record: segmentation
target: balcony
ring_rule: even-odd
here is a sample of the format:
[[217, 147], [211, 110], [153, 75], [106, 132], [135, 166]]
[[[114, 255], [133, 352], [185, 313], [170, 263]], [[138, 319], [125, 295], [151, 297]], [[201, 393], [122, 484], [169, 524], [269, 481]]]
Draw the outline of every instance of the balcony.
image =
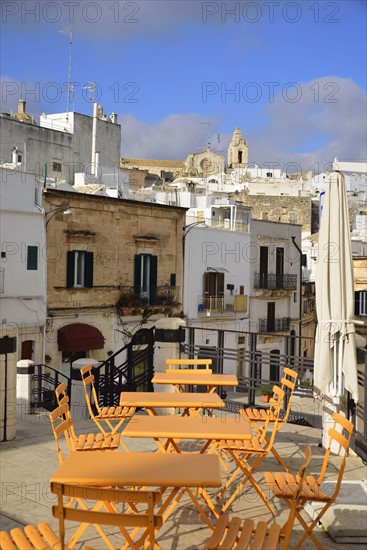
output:
[[297, 275], [290, 274], [260, 273], [255, 273], [254, 289], [281, 290], [297, 290]]
[[248, 305], [248, 297], [245, 295], [236, 295], [234, 296], [205, 296], [199, 297], [198, 312], [221, 313], [223, 314], [228, 313], [246, 313]]
[[116, 306], [119, 308], [133, 308], [149, 306], [157, 306], [164, 307], [169, 306], [173, 307], [178, 305], [179, 291], [179, 287], [167, 286], [162, 286], [150, 288], [147, 290], [142, 288], [138, 290], [132, 286], [119, 286], [120, 294]]
[[262, 332], [266, 333], [273, 332], [286, 332], [290, 330], [290, 326], [291, 320], [289, 317], [284, 317], [282, 318], [277, 318], [273, 319], [261, 318], [259, 319], [259, 323], [258, 332]]

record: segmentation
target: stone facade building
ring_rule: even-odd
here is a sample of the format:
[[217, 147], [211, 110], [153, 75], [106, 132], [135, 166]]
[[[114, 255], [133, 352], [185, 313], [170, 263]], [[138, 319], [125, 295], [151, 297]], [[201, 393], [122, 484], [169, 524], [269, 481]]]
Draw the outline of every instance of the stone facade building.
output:
[[[62, 205], [71, 209], [73, 215], [63, 216], [62, 207], [50, 221], [47, 227], [47, 314], [46, 353], [50, 366], [60, 369], [61, 365], [83, 357], [103, 360], [126, 344], [125, 336], [129, 335], [142, 325], [162, 317], [178, 314], [182, 311], [182, 280], [183, 276], [182, 237], [186, 209], [85, 194], [47, 189], [43, 194], [45, 212]], [[86, 349], [81, 350], [73, 344], [80, 331], [89, 336], [82, 339], [87, 342]]]
[[195, 154], [190, 154], [187, 158], [185, 162], [186, 171], [188, 175], [197, 176], [201, 177], [206, 178], [212, 175], [215, 175], [224, 170], [224, 156], [212, 152], [208, 145], [202, 152]]

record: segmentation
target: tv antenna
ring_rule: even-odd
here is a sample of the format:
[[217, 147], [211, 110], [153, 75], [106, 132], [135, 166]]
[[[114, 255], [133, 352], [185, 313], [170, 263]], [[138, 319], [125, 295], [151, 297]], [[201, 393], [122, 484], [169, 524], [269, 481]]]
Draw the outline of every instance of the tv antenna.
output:
[[93, 82], [88, 82], [88, 84], [81, 89], [87, 90], [87, 100], [91, 103], [96, 103], [97, 97], [97, 87], [95, 83]]
[[210, 150], [211, 144], [211, 123], [209, 122], [199, 122], [199, 124], [204, 125], [206, 125], [208, 128], [208, 140], [207, 145]]
[[74, 87], [71, 83], [71, 75], [72, 53], [72, 44], [73, 46], [72, 40], [73, 32], [71, 27], [59, 31], [60, 34], [69, 34], [69, 52], [68, 75], [67, 92], [66, 113], [66, 118], [68, 122], [69, 109], [69, 105], [72, 97], [73, 99], [74, 97], [73, 93], [74, 91]]

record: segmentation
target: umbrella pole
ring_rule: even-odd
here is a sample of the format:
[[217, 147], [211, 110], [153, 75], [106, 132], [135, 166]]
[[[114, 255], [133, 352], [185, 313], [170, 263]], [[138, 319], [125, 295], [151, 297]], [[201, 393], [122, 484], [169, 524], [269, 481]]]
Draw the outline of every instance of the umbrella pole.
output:
[[343, 373], [342, 368], [343, 370], [343, 338], [339, 338], [338, 368], [338, 389], [337, 396], [340, 397], [343, 395]]
[[337, 343], [334, 336], [332, 336], [333, 340], [334, 340], [333, 347], [333, 387], [331, 392], [331, 396], [336, 396], [337, 394], [337, 375], [338, 371], [337, 356], [338, 356], [337, 351]]

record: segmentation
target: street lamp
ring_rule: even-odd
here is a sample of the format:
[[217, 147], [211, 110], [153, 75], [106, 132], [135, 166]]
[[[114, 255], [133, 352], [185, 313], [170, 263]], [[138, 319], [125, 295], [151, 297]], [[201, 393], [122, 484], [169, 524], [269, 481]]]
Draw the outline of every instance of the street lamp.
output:
[[200, 221], [196, 221], [183, 227], [183, 231], [187, 231], [184, 234], [184, 239], [192, 228], [199, 225], [203, 225], [206, 227], [208, 227], [205, 221], [206, 220], [198, 220]]
[[[64, 216], [65, 215], [71, 215], [72, 213], [72, 209], [68, 206], [70, 205], [62, 205], [50, 210], [47, 212], [45, 212], [45, 217], [46, 221], [45, 225], [47, 228], [47, 226], [50, 221], [58, 212], [62, 212]], [[49, 219], [47, 217], [50, 215]]]

